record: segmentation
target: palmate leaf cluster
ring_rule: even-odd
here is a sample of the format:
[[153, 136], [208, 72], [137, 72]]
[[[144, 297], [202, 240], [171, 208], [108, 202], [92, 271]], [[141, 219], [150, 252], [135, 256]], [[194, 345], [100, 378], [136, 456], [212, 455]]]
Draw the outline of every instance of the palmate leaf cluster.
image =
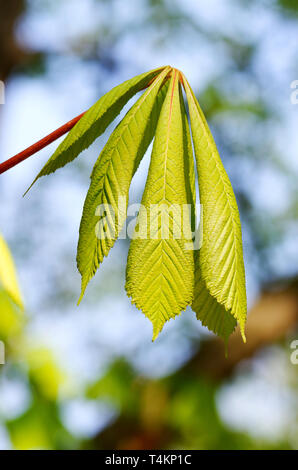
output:
[[[140, 235], [131, 239], [126, 272], [126, 292], [133, 302], [153, 323], [153, 340], [157, 337], [166, 322], [190, 306], [204, 325], [226, 340], [239, 322], [243, 338], [247, 307], [246, 302], [245, 280], [240, 219], [235, 196], [202, 110], [186, 78], [179, 70], [166, 66], [137, 76], [115, 87], [90, 108], [69, 133], [35, 179], [50, 174], [73, 160], [97, 138], [101, 135], [135, 93], [143, 92], [112, 133], [94, 166], [81, 220], [77, 256], [77, 265], [82, 278], [82, 288], [81, 299], [88, 283], [116, 241], [125, 223], [131, 181], [150, 143], [154, 140], [149, 170], [142, 200], [142, 208], [139, 212], [135, 231]], [[169, 228], [169, 237], [163, 237], [159, 214], [148, 223], [146, 213], [152, 205], [165, 208], [170, 221]], [[201, 209], [199, 232], [201, 237], [200, 250], [194, 243], [194, 224], [196, 212], [195, 174], [197, 170]], [[175, 236], [175, 228], [181, 217], [179, 209], [188, 204], [192, 208], [183, 220], [183, 232], [179, 238]], [[102, 214], [98, 212], [98, 207], [105, 207], [105, 224], [100, 223]], [[187, 100], [188, 114], [184, 102], [183, 89]], [[119, 205], [119, 198], [126, 202]], [[105, 229], [109, 236], [102, 236]]]

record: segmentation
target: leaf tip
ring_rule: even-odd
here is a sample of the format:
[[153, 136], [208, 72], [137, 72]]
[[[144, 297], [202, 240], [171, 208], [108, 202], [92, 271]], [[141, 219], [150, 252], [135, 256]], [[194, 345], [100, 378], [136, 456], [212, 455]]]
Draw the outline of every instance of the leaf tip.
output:
[[78, 298], [77, 306], [79, 306], [84, 296], [86, 288], [87, 287], [83, 285], [83, 284], [82, 282], [81, 293], [79, 299]]
[[246, 341], [245, 328], [243, 324], [241, 325], [240, 326], [240, 330], [242, 339], [244, 343], [248, 342]]
[[23, 195], [24, 198], [35, 183], [39, 177], [41, 175], [39, 174], [34, 180], [31, 184], [27, 189]]
[[152, 342], [153, 343], [154, 343], [158, 336], [159, 332], [158, 331], [156, 332], [153, 331]]
[[24, 198], [27, 194], [29, 191], [31, 187], [31, 186], [23, 193], [22, 197]]
[[158, 327], [158, 326], [153, 324], [153, 331], [152, 342], [154, 342], [157, 338], [162, 329], [163, 328]]

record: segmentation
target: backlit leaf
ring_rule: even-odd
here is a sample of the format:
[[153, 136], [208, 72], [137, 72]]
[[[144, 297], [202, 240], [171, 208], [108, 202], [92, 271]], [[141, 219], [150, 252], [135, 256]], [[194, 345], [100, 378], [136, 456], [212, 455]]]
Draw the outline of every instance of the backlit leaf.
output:
[[[223, 166], [214, 141], [203, 113], [187, 81], [183, 75], [184, 83], [188, 101], [193, 139], [197, 164], [200, 194], [200, 200], [203, 212], [203, 225], [202, 229], [203, 237], [200, 253], [196, 257], [197, 268], [196, 273], [195, 299], [193, 304], [193, 308], [201, 320], [212, 330], [225, 336], [234, 326], [231, 315], [239, 322], [242, 334], [245, 340], [244, 331], [247, 310], [246, 299], [245, 280], [240, 219], [236, 199], [229, 179]], [[215, 305], [209, 294], [225, 309], [226, 313]]]
[[124, 105], [138, 92], [148, 85], [151, 80], [162, 71], [166, 67], [162, 67], [137, 76], [115, 87], [99, 99], [83, 116], [68, 134], [37, 176], [27, 191], [31, 188], [38, 178], [49, 174], [64, 166], [75, 159], [81, 152], [89, 147], [105, 130], [120, 112]]
[[[146, 238], [137, 238], [132, 240], [128, 256], [126, 288], [128, 296], [132, 297], [132, 301], [150, 319], [153, 325], [153, 340], [157, 337], [165, 322], [179, 314], [192, 302], [194, 271], [193, 250], [187, 250], [185, 245], [191, 243], [190, 232], [190, 217], [186, 227], [182, 227], [181, 223], [183, 206], [188, 202], [185, 180], [184, 118], [181, 109], [178, 79], [178, 71], [174, 70], [168, 92], [159, 119], [156, 133], [148, 176], [141, 204], [147, 209], [139, 212], [137, 228], [141, 229], [140, 235], [143, 237], [145, 224], [147, 224]], [[149, 213], [153, 205], [162, 210], [161, 223], [158, 211], [153, 211], [154, 215]], [[167, 238], [162, 230], [167, 227], [169, 232]], [[175, 232], [178, 228], [180, 238], [175, 238]], [[170, 223], [166, 225], [166, 218]], [[182, 228], [186, 229], [184, 234]]]
[[157, 95], [170, 68], [165, 68], [128, 112], [112, 134], [96, 163], [91, 176], [91, 182], [85, 202], [81, 221], [77, 257], [77, 264], [82, 277], [82, 293], [81, 298], [90, 279], [95, 273], [98, 267], [113, 245], [118, 236], [126, 218], [129, 189], [132, 178], [155, 133], [156, 124], [164, 96], [164, 92]]

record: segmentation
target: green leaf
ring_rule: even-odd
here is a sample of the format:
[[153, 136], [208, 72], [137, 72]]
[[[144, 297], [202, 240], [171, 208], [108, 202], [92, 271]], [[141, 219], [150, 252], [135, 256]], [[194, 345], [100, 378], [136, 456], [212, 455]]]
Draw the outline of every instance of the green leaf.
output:
[[14, 263], [9, 249], [5, 241], [0, 234], [0, 290], [6, 291], [15, 304], [19, 306], [22, 310], [23, 306], [23, 302], [22, 297], [17, 279]]
[[24, 325], [24, 319], [23, 310], [20, 305], [16, 304], [8, 292], [4, 288], [0, 283], [0, 340], [10, 340], [21, 332]]
[[195, 177], [194, 160], [193, 151], [188, 119], [185, 107], [180, 82], [179, 84], [179, 89], [181, 110], [183, 119], [183, 134], [184, 156], [184, 165], [185, 181], [187, 196], [187, 203], [189, 204], [191, 211], [191, 228], [195, 233], [196, 225], [196, 196]]
[[[234, 330], [237, 322], [233, 316], [226, 311], [225, 307], [218, 303], [216, 299], [211, 296], [201, 275], [198, 246], [194, 254], [195, 264], [194, 299], [193, 298], [192, 308], [197, 314], [197, 318], [201, 321], [203, 325], [207, 327], [218, 335], [227, 338]], [[192, 230], [195, 231], [196, 213], [196, 195], [195, 182], [194, 161], [191, 138], [189, 130], [189, 124], [182, 96], [181, 98], [184, 118], [185, 149], [186, 173], [186, 187], [189, 195], [188, 198], [192, 208]], [[196, 233], [196, 242], [200, 243], [201, 230], [203, 225], [202, 223]]]
[[212, 296], [207, 288], [206, 284], [202, 277], [200, 267], [200, 254], [197, 250], [195, 253], [195, 277], [194, 298], [192, 308], [197, 315], [197, 317], [202, 323], [205, 326], [216, 334], [222, 337], [226, 340], [235, 329], [237, 322], [230, 312]]
[[[196, 292], [193, 307], [199, 318], [203, 318], [204, 324], [214, 331], [225, 336], [233, 327], [231, 315], [239, 322], [243, 338], [245, 340], [244, 330], [247, 310], [245, 280], [240, 219], [236, 199], [229, 179], [223, 166], [214, 141], [203, 113], [187, 81], [183, 75], [183, 79], [188, 101], [192, 133], [197, 165], [201, 203], [203, 212], [203, 226], [202, 230], [203, 238], [199, 256], [196, 256], [196, 282]], [[206, 288], [211, 296], [226, 310], [226, 314], [216, 306], [206, 293]], [[212, 318], [211, 309], [214, 313], [216, 318]]]
[[[85, 202], [81, 221], [77, 257], [77, 265], [82, 277], [82, 292], [79, 303], [89, 281], [96, 271], [99, 265], [107, 254], [117, 238], [125, 221], [127, 208], [129, 189], [132, 178], [137, 169], [142, 158], [155, 133], [156, 124], [164, 96], [163, 91], [158, 95], [160, 89], [170, 69], [168, 66], [155, 79], [151, 85], [128, 112], [111, 136], [96, 163], [91, 176], [91, 182]], [[100, 205], [102, 209], [101, 213], [97, 210]], [[96, 215], [101, 215], [100, 221]], [[108, 237], [104, 237], [104, 231]], [[119, 198], [123, 198], [119, 203]]]
[[[185, 181], [185, 146], [183, 140], [184, 122], [179, 93], [177, 70], [173, 70], [173, 75], [158, 123], [148, 176], [142, 200], [142, 205], [147, 210], [140, 210], [136, 230], [140, 228], [139, 237], [132, 239], [128, 256], [126, 283], [127, 294], [132, 298], [132, 302], [150, 319], [153, 325], [153, 340], [157, 337], [165, 322], [179, 314], [192, 302], [193, 292], [194, 271], [193, 250], [186, 250], [185, 243], [191, 243], [190, 230], [190, 217], [186, 229], [186, 236], [183, 232], [177, 239], [174, 230], [182, 228], [181, 217], [183, 206], [188, 203]], [[151, 214], [152, 207], [162, 209], [162, 222], [168, 221], [169, 236], [165, 237], [163, 230], [165, 223], [160, 224], [158, 211], [153, 210]]]
[[137, 76], [115, 87], [99, 99], [84, 115], [73, 128], [59, 146], [55, 152], [42, 169], [26, 192], [25, 195], [36, 181], [41, 177], [49, 174], [64, 166], [75, 159], [82, 151], [86, 149], [104, 132], [107, 127], [116, 117], [120, 112], [124, 105], [138, 92], [148, 85], [148, 83], [162, 71], [166, 67], [162, 67]]

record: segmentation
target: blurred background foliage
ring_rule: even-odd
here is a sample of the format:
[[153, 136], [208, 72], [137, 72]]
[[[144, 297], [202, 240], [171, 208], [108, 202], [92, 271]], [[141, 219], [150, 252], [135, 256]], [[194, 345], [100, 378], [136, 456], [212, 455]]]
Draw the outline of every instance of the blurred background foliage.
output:
[[[187, 448], [192, 449], [294, 449], [298, 447], [298, 366], [291, 363], [291, 341], [297, 338], [298, 306], [298, 213], [297, 106], [291, 104], [291, 82], [298, 79], [297, 29], [298, 25], [298, 3], [293, 0], [183, 0], [53, 0], [0, 0], [0, 78], [6, 84], [6, 104], [0, 107], [0, 154], [3, 161], [89, 107], [96, 99], [113, 86], [134, 75], [167, 63], [184, 71], [202, 104], [236, 193], [242, 220], [248, 296], [250, 309], [247, 330], [248, 345], [243, 345], [238, 331], [231, 337], [228, 356], [225, 360], [223, 343], [199, 325], [190, 309], [166, 326], [160, 338], [152, 345], [150, 322], [131, 305], [124, 292], [125, 265], [128, 241], [119, 240], [92, 283], [80, 308], [76, 307], [80, 280], [74, 264], [79, 222], [91, 168], [107, 135], [61, 172], [40, 182], [24, 200], [21, 196], [56, 144], [0, 177], [0, 228], [13, 253], [23, 294], [21, 296], [7, 245], [0, 238], [0, 338], [6, 346], [6, 365], [0, 365], [0, 448], [35, 449], [117, 449]], [[140, 201], [149, 159], [148, 153], [132, 183], [131, 202]]]

